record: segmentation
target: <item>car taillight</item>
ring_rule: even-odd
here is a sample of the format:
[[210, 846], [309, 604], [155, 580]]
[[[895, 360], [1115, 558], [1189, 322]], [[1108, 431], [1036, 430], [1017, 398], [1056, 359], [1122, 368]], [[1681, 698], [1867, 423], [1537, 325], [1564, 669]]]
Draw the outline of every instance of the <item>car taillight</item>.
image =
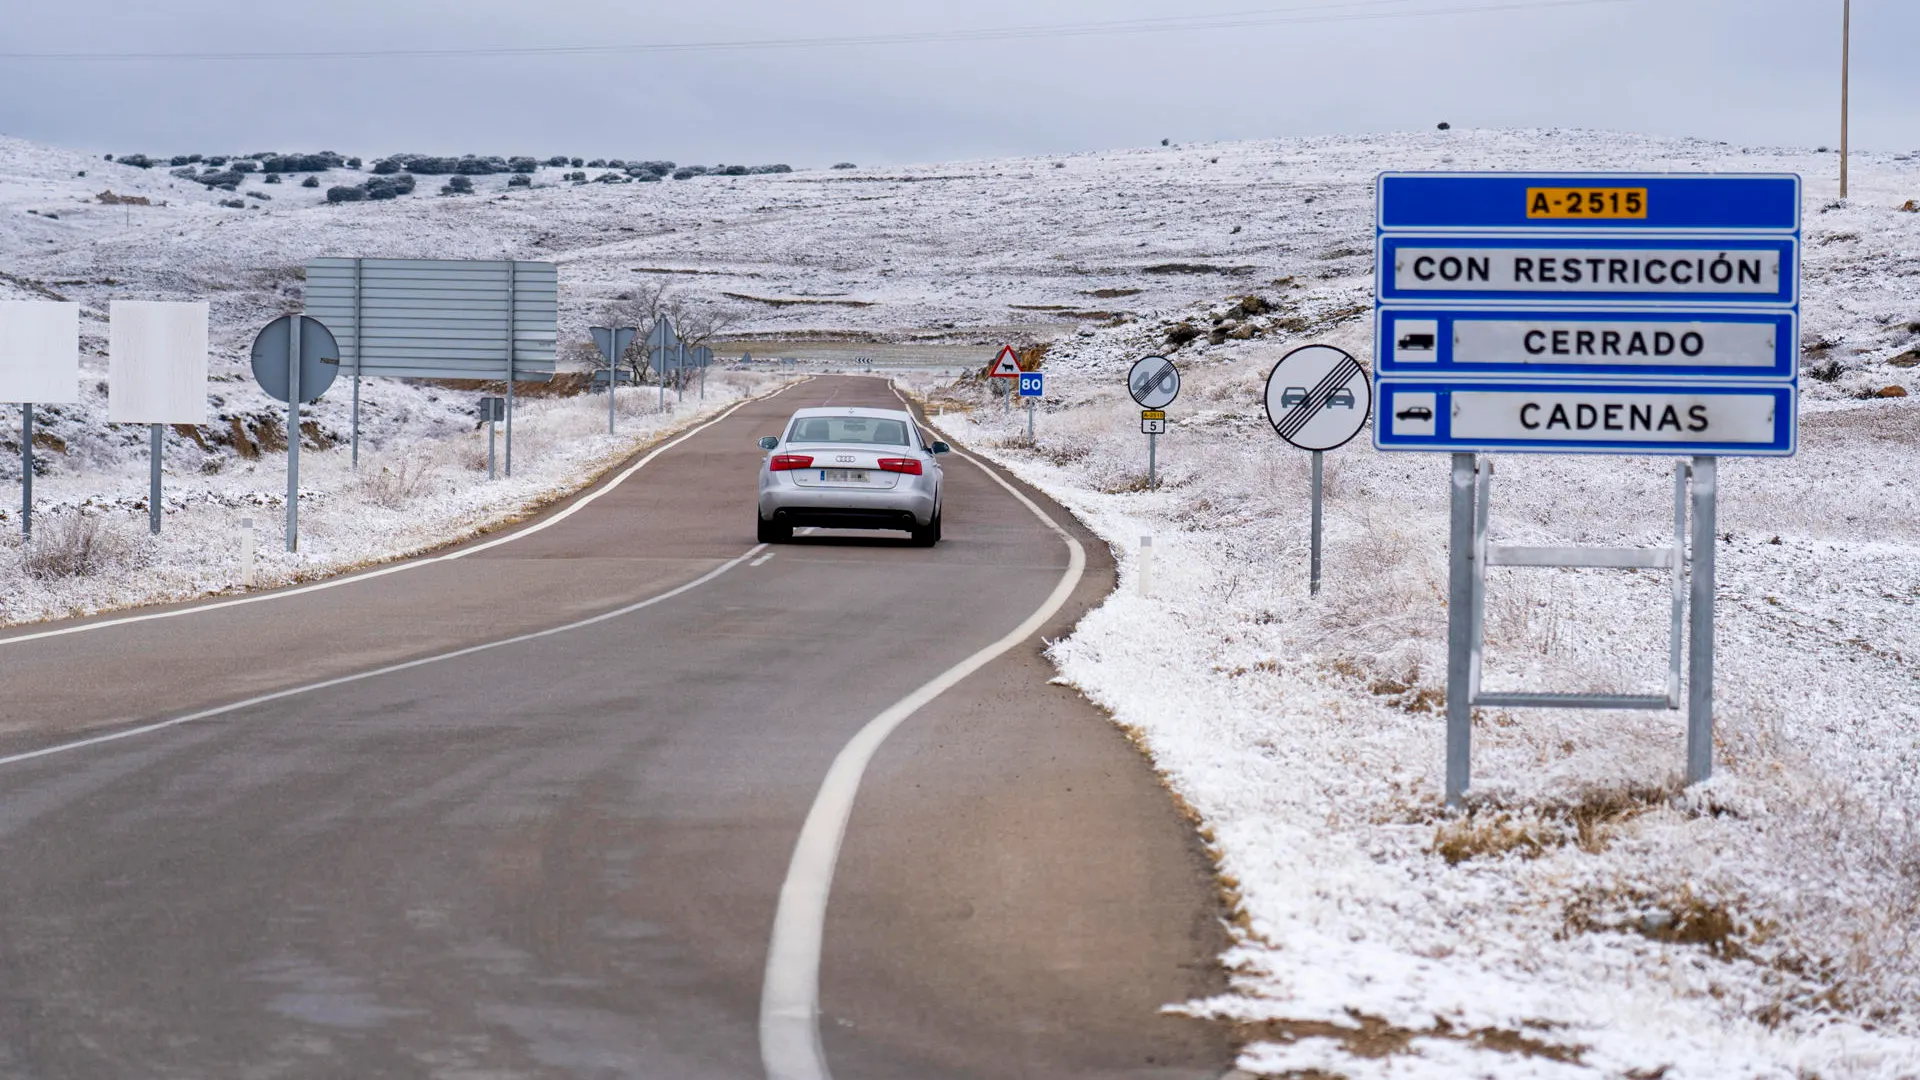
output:
[[878, 468], [882, 471], [911, 475], [922, 475], [922, 464], [917, 458], [881, 458], [878, 462]]
[[769, 467], [770, 471], [788, 471], [812, 467], [813, 458], [807, 455], [787, 454], [776, 454], [770, 460]]

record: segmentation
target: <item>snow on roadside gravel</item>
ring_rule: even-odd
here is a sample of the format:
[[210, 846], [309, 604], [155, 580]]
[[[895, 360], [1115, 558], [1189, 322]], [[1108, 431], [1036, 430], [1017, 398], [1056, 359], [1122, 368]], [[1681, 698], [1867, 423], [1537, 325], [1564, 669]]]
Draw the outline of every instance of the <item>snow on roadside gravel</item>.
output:
[[[945, 429], [1055, 497], [1116, 548], [1122, 587], [1051, 651], [1064, 677], [1138, 735], [1171, 786], [1199, 815], [1236, 915], [1230, 993], [1176, 1008], [1245, 1025], [1243, 1068], [1263, 1075], [1371, 1078], [1912, 1078], [1920, 1075], [1920, 433], [1913, 399], [1864, 398], [1863, 392], [1908, 380], [1910, 368], [1882, 362], [1920, 339], [1919, 220], [1886, 202], [1829, 211], [1810, 194], [1807, 320], [1816, 355], [1850, 342], [1839, 378], [1803, 382], [1802, 452], [1788, 460], [1726, 460], [1721, 469], [1717, 699], [1718, 775], [1706, 786], [1683, 789], [1684, 715], [1483, 709], [1476, 721], [1473, 809], [1460, 817], [1443, 810], [1446, 456], [1377, 453], [1364, 438], [1329, 456], [1327, 584], [1317, 601], [1306, 594], [1307, 455], [1280, 444], [1260, 413], [1265, 374], [1289, 347], [1321, 340], [1370, 357], [1365, 276], [1335, 274], [1244, 290], [1278, 303], [1274, 315], [1247, 319], [1218, 302], [1057, 344], [1045, 357], [1049, 396], [1030, 446], [1021, 414], [1002, 414], [977, 381], [908, 380]], [[1658, 691], [1665, 668], [1667, 577], [1649, 572], [1498, 570], [1490, 582], [1488, 684], [1502, 689]], [[1671, 460], [1504, 455], [1494, 481], [1493, 528], [1498, 542], [1651, 545], [1671, 538]], [[1204, 332], [1222, 317], [1263, 327], [1262, 340], [1193, 345], [1176, 353], [1186, 379], [1159, 457], [1163, 487], [1144, 492], [1145, 442], [1123, 385], [1126, 367], [1183, 318]], [[1355, 247], [1370, 242], [1368, 176], [1357, 169], [1330, 192]], [[1152, 595], [1139, 596], [1141, 537], [1153, 536]]]

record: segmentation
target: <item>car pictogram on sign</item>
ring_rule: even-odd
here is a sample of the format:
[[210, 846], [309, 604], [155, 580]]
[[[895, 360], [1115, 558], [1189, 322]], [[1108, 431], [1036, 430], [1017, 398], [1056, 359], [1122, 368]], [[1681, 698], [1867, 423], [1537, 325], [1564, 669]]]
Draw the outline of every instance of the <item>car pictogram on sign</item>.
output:
[[1395, 413], [1395, 418], [1399, 420], [1425, 420], [1429, 421], [1433, 419], [1433, 414], [1431, 409], [1424, 406], [1411, 406]]

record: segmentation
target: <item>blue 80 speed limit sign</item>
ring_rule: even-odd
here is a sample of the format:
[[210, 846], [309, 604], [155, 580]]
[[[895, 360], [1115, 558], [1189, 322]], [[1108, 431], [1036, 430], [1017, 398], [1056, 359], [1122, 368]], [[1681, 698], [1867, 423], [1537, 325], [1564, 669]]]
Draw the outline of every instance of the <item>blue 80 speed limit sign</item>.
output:
[[1266, 415], [1277, 433], [1292, 446], [1311, 451], [1327, 451], [1343, 445], [1364, 429], [1372, 408], [1372, 391], [1367, 372], [1355, 358], [1341, 349], [1325, 345], [1308, 345], [1284, 355], [1268, 377], [1265, 399]]

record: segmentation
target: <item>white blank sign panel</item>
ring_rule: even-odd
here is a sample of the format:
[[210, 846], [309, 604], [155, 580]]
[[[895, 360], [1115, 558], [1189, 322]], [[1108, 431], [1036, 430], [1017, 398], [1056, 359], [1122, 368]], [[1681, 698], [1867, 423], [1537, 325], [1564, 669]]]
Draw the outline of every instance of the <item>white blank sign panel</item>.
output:
[[206, 302], [115, 301], [111, 305], [109, 364], [109, 422], [144, 424], [202, 424], [208, 420], [207, 389], [209, 306]]
[[44, 301], [0, 301], [0, 402], [62, 404], [79, 402], [79, 304]]

